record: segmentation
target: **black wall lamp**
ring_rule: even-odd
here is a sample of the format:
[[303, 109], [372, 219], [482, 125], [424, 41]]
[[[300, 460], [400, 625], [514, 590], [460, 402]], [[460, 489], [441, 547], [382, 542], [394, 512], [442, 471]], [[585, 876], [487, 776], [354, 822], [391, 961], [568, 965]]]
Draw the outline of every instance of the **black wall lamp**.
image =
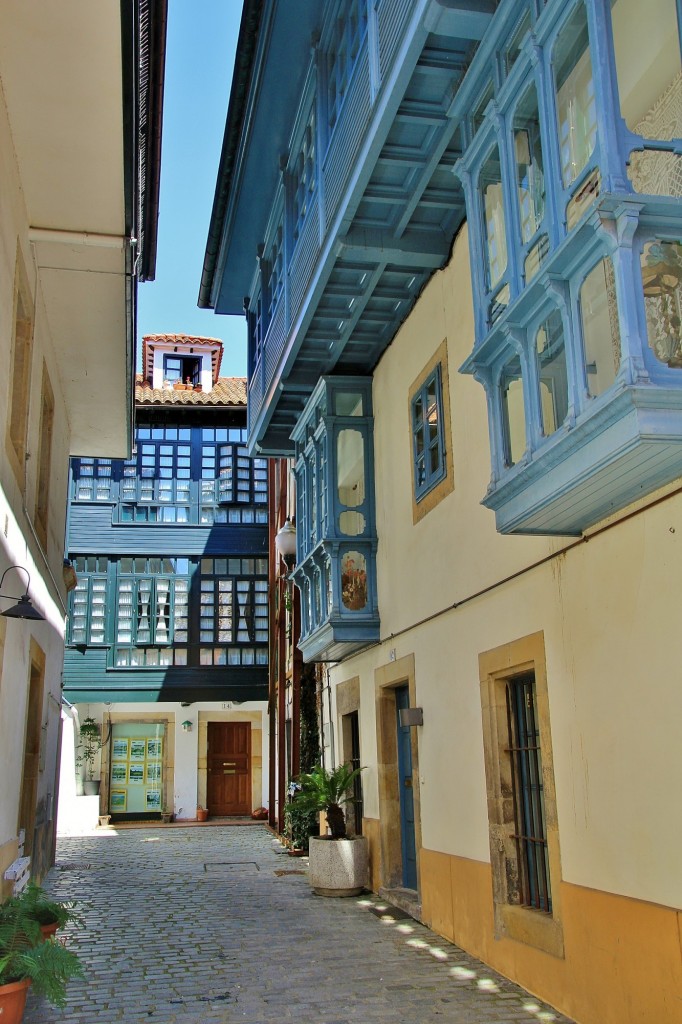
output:
[[[45, 621], [44, 617], [33, 605], [29, 597], [28, 592], [30, 584], [30, 575], [27, 569], [19, 565], [11, 565], [3, 573], [0, 579], [0, 597], [17, 602], [1, 614], [6, 617], [32, 620], [37, 621]], [[26, 592], [20, 597], [16, 597], [12, 595], [3, 594], [1, 589], [6, 575], [12, 569], [16, 569], [26, 573], [27, 579]]]

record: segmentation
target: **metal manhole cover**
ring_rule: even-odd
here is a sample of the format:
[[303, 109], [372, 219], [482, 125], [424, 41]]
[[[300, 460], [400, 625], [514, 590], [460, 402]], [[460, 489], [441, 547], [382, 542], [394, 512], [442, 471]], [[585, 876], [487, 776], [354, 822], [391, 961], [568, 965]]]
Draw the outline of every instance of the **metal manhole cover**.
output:
[[206, 862], [204, 865], [204, 872], [211, 875], [222, 874], [245, 873], [251, 874], [260, 872], [260, 866], [255, 862]]

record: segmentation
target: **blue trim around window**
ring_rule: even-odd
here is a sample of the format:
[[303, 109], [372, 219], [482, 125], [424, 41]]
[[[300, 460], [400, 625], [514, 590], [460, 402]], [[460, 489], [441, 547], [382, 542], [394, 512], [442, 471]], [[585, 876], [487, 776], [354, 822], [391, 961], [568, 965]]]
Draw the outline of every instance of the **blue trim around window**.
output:
[[445, 476], [447, 471], [443, 424], [442, 374], [440, 363], [411, 398], [411, 422], [415, 497], [418, 502], [437, 485]]

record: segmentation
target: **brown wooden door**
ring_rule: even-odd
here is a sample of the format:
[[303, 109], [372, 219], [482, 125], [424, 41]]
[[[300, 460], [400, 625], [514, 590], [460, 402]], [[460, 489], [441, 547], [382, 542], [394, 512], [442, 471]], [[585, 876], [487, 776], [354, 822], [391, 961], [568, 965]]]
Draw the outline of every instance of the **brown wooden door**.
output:
[[207, 757], [208, 773], [207, 800], [209, 814], [218, 816], [241, 815], [250, 814], [252, 810], [251, 799], [251, 725], [247, 722], [208, 722], [208, 753]]

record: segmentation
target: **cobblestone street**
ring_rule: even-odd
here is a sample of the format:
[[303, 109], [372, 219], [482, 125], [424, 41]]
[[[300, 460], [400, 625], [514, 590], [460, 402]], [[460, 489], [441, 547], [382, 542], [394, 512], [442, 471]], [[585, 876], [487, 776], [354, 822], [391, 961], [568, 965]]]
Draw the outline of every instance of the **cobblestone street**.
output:
[[307, 861], [286, 856], [269, 831], [260, 825], [110, 830], [82, 838], [61, 838], [56, 863], [45, 885], [57, 898], [78, 900], [85, 912], [86, 929], [68, 933], [68, 941], [82, 957], [87, 980], [70, 983], [67, 1007], [61, 1011], [29, 995], [25, 1024], [59, 1021], [86, 1024], [116, 1022], [162, 1024], [220, 1024], [295, 1021], [304, 1024], [530, 1024], [567, 1021], [557, 1013], [409, 918], [392, 919], [376, 896], [336, 900], [312, 895], [305, 876]]

